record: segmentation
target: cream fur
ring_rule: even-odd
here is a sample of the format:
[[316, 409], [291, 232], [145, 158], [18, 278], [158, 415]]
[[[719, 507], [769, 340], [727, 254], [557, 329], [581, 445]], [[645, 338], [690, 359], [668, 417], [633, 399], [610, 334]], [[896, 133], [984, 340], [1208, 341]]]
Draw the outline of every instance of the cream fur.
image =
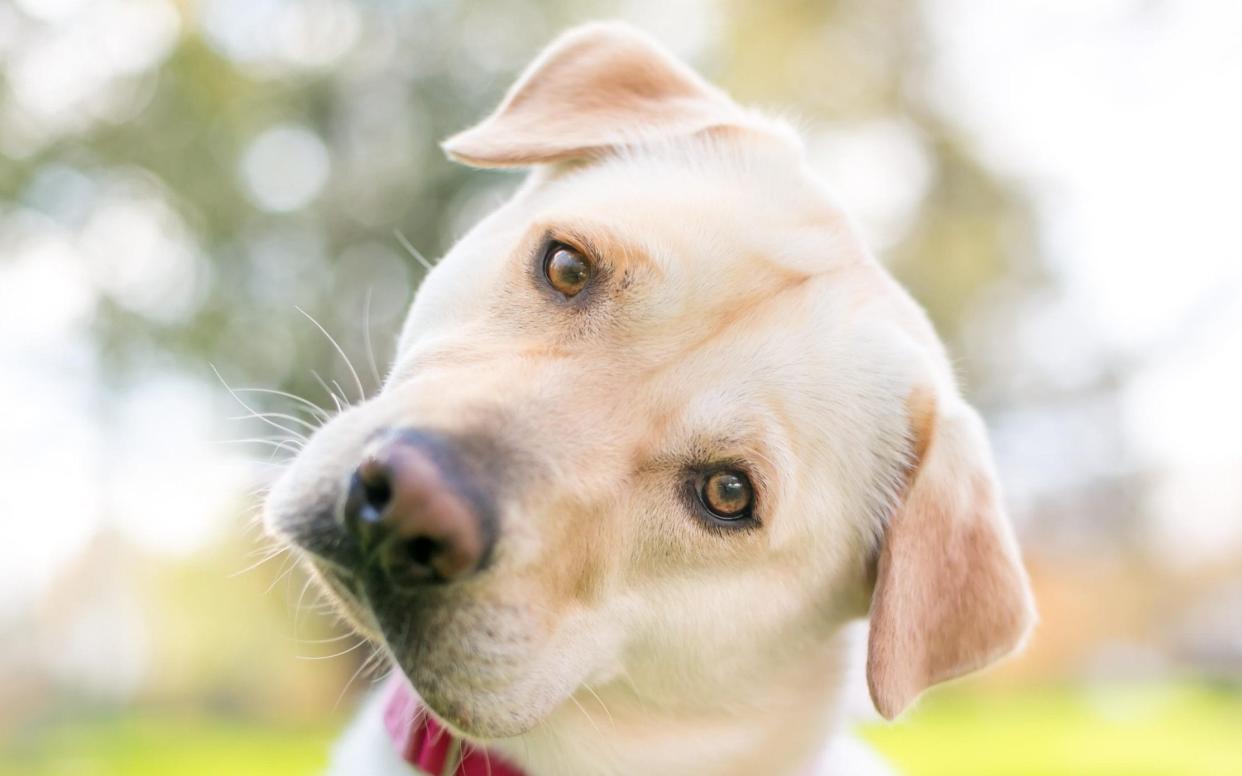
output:
[[[472, 164], [533, 167], [521, 191], [462, 239], [428, 276], [407, 319], [394, 368], [381, 395], [320, 430], [270, 497], [266, 520], [276, 535], [296, 538], [299, 520], [335, 494], [367, 435], [384, 425], [485, 432], [523, 455], [523, 485], [506, 506], [495, 563], [434, 614], [414, 662], [401, 644], [386, 644], [432, 708], [454, 729], [517, 762], [533, 776], [862, 773], [877, 765], [844, 736], [851, 692], [864, 674], [854, 622], [873, 611], [866, 676], [877, 708], [892, 718], [930, 684], [981, 667], [1016, 647], [1030, 627], [1032, 609], [1026, 581], [1000, 502], [982, 425], [959, 395], [943, 350], [921, 310], [868, 255], [842, 211], [806, 166], [797, 136], [785, 125], [739, 108], [640, 34], [621, 25], [594, 25], [568, 33], [533, 64], [494, 115], [446, 144], [449, 153]], [[676, 482], [685, 460], [745, 460], [752, 468], [762, 525], [753, 531], [714, 533], [697, 524], [677, 495]], [[545, 237], [588, 243], [608, 275], [588, 307], [569, 309], [539, 293], [530, 265]], [[359, 749], [380, 745], [373, 707], [342, 746], [336, 773], [363, 773]], [[342, 606], [362, 631], [382, 640], [374, 612], [338, 586]]]

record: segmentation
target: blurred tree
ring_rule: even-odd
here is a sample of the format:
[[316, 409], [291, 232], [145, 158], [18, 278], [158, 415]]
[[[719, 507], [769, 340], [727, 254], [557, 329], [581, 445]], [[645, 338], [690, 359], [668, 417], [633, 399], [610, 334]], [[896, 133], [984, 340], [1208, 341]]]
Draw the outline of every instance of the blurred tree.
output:
[[[293, 308], [300, 305], [339, 338], [370, 388], [362, 315], [368, 298], [381, 368], [405, 305], [424, 270], [393, 239], [397, 228], [433, 257], [514, 183], [512, 175], [468, 171], [445, 162], [435, 143], [489, 110], [515, 72], [558, 28], [573, 21], [616, 13], [610, 2], [350, 4], [325, 2], [274, 3], [243, 15], [225, 1], [180, 7], [183, 34], [151, 70], [110, 81], [105, 89], [143, 92], [142, 105], [121, 121], [95, 121], [76, 131], [39, 137], [38, 150], [5, 166], [0, 185], [4, 198], [21, 202], [49, 169], [68, 168], [92, 183], [84, 214], [65, 227], [84, 229], [113, 196], [157, 197], [169, 206], [196, 261], [182, 281], [193, 285], [189, 301], [170, 311], [137, 308], [104, 284], [93, 332], [109, 375], [120, 378], [170, 358], [206, 378], [206, 361], [217, 363], [229, 381], [278, 388], [328, 401], [312, 367], [352, 395], [352, 379], [322, 334]], [[716, 30], [692, 56], [744, 102], [794, 107], [818, 124], [835, 128], [896, 117], [917, 134], [932, 178], [912, 220], [891, 251], [893, 265], [949, 335], [979, 292], [1028, 258], [1025, 205], [1012, 187], [990, 175], [954, 137], [954, 127], [919, 95], [918, 78], [924, 55], [917, 3], [836, 0], [832, 2], [733, 3], [701, 10]], [[327, 177], [293, 207], [271, 203], [257, 187], [281, 188], [280, 176], [297, 180], [323, 151]], [[267, 146], [267, 161], [257, 140], [274, 127], [298, 130]], [[308, 138], [311, 156], [279, 144]]]

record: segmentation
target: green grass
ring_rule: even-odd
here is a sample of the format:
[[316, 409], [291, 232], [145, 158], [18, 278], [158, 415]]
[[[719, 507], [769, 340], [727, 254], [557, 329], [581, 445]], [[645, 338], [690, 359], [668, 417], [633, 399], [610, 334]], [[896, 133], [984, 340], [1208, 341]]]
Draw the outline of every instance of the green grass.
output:
[[[1174, 684], [1139, 687], [1052, 689], [996, 694], [948, 690], [933, 693], [899, 724], [866, 726], [861, 734], [908, 776], [1242, 776], [1242, 694], [1203, 686]], [[0, 740], [0, 776], [308, 776], [320, 772], [339, 724], [329, 722], [318, 728], [280, 728], [228, 718], [137, 715], [46, 724]]]
[[1242, 776], [1242, 694], [1203, 686], [1155, 685], [1140, 687], [1107, 687], [1091, 691], [1056, 689], [1002, 695], [934, 693], [898, 724], [867, 726], [862, 735], [908, 776], [1218, 776]]
[[0, 776], [309, 776], [319, 773], [326, 765], [328, 748], [338, 725], [316, 729], [284, 729], [232, 719], [205, 717], [159, 717], [139, 715], [53, 724], [0, 744]]

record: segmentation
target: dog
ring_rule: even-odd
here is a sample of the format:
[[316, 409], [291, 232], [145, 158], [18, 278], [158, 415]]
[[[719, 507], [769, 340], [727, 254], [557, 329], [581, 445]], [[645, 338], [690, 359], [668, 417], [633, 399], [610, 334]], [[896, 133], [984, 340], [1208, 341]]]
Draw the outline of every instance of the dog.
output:
[[[929, 687], [991, 664], [1023, 644], [1036, 616], [1029, 584], [1002, 505], [984, 425], [957, 389], [945, 351], [923, 311], [868, 253], [848, 219], [807, 165], [798, 136], [787, 124], [741, 107], [639, 31], [619, 23], [594, 23], [562, 34], [532, 63], [489, 117], [442, 144], [450, 158], [474, 167], [530, 169], [515, 196], [479, 223], [428, 273], [408, 314], [390, 373], [378, 396], [340, 413], [315, 434], [270, 491], [264, 512], [267, 529], [297, 552], [352, 626], [383, 649], [396, 669], [392, 686], [367, 706], [337, 751], [334, 772], [362, 776], [416, 772], [545, 776], [624, 774], [856, 774], [878, 764], [847, 737], [848, 688], [863, 676], [878, 714], [892, 720]], [[866, 622], [865, 666], [854, 658], [860, 622]]]

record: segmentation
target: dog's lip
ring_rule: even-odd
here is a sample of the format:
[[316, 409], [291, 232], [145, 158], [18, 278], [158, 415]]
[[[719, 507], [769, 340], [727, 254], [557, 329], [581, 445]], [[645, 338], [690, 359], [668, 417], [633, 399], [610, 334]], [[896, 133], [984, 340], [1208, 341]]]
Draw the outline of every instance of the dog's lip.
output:
[[332, 559], [310, 553], [308, 556], [317, 564], [322, 572], [329, 574], [348, 587], [351, 592], [357, 592], [359, 578], [352, 569]]
[[340, 508], [336, 503], [340, 499], [334, 498], [332, 502], [315, 508], [299, 510], [290, 514], [278, 514], [271, 522], [273, 534], [280, 540], [309, 556], [346, 574], [350, 574], [362, 561], [361, 551], [354, 543], [344, 529], [340, 514]]
[[377, 614], [358, 575], [349, 570], [315, 557], [309, 557], [308, 562], [314, 567], [320, 578], [321, 585], [337, 598], [336, 603], [347, 620], [358, 633], [378, 645], [387, 643], [380, 635], [382, 629], [376, 618]]

